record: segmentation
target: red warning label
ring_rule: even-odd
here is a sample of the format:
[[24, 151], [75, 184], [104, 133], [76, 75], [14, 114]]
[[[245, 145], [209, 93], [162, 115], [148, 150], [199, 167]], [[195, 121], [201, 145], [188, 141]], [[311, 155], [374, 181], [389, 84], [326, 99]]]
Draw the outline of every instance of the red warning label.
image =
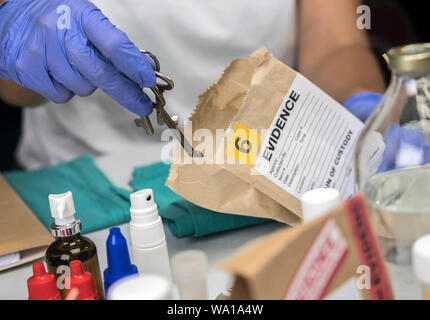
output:
[[313, 300], [322, 299], [328, 286], [334, 275], [347, 253], [348, 249], [347, 243], [333, 219], [329, 219], [324, 225], [315, 239], [297, 271], [283, 299], [292, 300]]
[[393, 296], [388, 276], [380, 250], [378, 246], [376, 237], [373, 231], [367, 212], [363, 196], [359, 194], [353, 198], [345, 202], [345, 206], [347, 211], [348, 220], [351, 226], [358, 251], [363, 265], [369, 266], [371, 273], [371, 283], [370, 292], [373, 299], [385, 300], [389, 300], [393, 299]]

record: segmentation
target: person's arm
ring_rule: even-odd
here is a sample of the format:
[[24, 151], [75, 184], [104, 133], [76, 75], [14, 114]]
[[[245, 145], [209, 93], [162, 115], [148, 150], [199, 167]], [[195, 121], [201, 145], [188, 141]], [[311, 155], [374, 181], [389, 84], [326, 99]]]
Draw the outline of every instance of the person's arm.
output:
[[11, 80], [5, 80], [0, 77], [0, 99], [7, 103], [12, 105], [17, 106], [27, 107], [40, 105], [46, 101], [44, 97], [38, 94], [31, 90], [25, 88], [19, 85]]
[[83, 97], [91, 95], [97, 88], [101, 89], [115, 101], [136, 115], [145, 116], [153, 111], [153, 102], [142, 90], [142, 86], [150, 88], [156, 84], [155, 63], [148, 55], [144, 54], [133, 44], [125, 33], [114, 26], [104, 14], [89, 0], [0, 0], [0, 79], [0, 97], [14, 105], [35, 105], [43, 101], [36, 93], [56, 103], [65, 103], [75, 95]]
[[357, 7], [361, 4], [359, 0], [300, 0], [299, 51], [299, 71], [335, 99], [343, 103], [353, 94], [364, 91], [369, 91], [382, 93], [385, 89], [383, 77], [376, 60], [369, 46], [365, 30], [357, 29], [356, 22], [358, 16], [356, 12]]

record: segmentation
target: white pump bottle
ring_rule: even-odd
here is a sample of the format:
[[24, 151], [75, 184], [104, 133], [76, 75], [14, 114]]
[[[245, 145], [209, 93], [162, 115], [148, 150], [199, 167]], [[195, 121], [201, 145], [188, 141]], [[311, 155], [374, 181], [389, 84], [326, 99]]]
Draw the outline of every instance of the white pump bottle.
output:
[[139, 191], [135, 192], [130, 195], [131, 206], [130, 211], [131, 215], [130, 230], [133, 260], [137, 266], [140, 273], [145, 273], [160, 274], [171, 283], [171, 273], [168, 253], [162, 221], [158, 213], [157, 206], [154, 200], [153, 191], [150, 189], [144, 189]]

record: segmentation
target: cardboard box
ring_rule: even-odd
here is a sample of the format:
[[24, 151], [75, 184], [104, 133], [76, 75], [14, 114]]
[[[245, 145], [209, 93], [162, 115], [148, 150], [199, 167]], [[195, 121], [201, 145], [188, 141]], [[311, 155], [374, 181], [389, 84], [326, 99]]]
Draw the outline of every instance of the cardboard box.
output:
[[234, 274], [235, 278], [231, 299], [303, 299], [307, 300], [328, 299], [393, 299], [393, 296], [386, 268], [361, 195], [358, 195], [329, 213], [306, 224], [278, 232], [262, 239], [256, 241], [245, 248], [233, 257], [223, 263], [222, 268]]
[[44, 256], [46, 248], [54, 239], [46, 229], [18, 195], [0, 174], [0, 256], [13, 253], [19, 252], [20, 256], [19, 261], [4, 266], [0, 266], [0, 271], [8, 269], [40, 258]]

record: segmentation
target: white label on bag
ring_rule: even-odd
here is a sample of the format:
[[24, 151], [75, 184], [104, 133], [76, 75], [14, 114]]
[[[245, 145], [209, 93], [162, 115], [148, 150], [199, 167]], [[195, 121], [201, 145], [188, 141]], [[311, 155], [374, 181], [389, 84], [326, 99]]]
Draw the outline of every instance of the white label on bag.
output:
[[324, 187], [338, 189], [343, 199], [347, 199], [355, 193], [353, 162], [354, 146], [363, 127], [363, 123], [341, 105], [304, 77], [298, 73], [273, 120], [256, 158], [254, 168], [258, 174], [262, 174], [280, 187], [299, 199], [303, 193], [309, 190]]

